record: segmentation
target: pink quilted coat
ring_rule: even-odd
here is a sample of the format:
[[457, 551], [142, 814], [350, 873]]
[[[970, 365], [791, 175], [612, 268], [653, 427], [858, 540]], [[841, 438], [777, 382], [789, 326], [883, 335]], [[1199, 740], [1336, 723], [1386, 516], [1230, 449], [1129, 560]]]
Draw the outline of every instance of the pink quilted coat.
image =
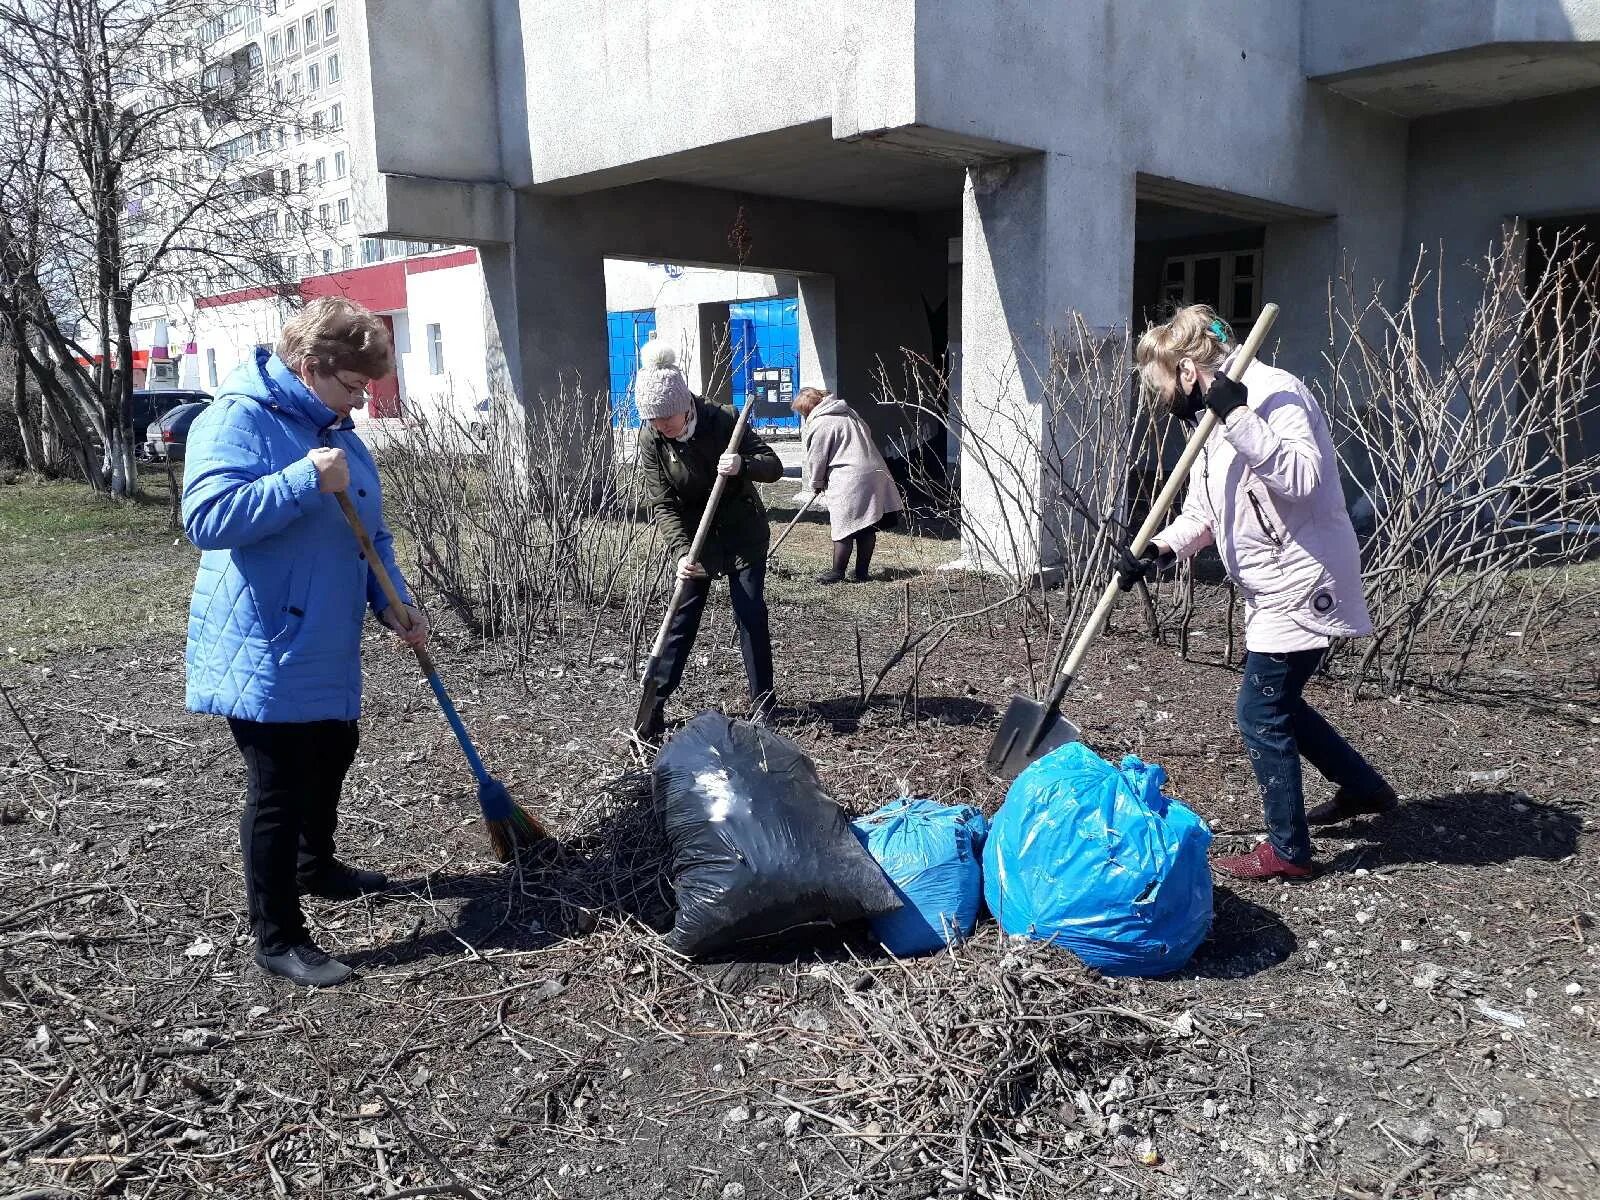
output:
[[1369, 635], [1372, 629], [1363, 594], [1359, 548], [1345, 505], [1329, 425], [1316, 400], [1298, 377], [1255, 361], [1242, 376], [1249, 402], [1212, 434], [1192, 473], [1181, 513], [1154, 539], [1184, 559], [1215, 543], [1228, 573], [1240, 589], [1245, 603], [1247, 645], [1252, 625], [1283, 627], [1286, 621], [1313, 635], [1342, 638]]

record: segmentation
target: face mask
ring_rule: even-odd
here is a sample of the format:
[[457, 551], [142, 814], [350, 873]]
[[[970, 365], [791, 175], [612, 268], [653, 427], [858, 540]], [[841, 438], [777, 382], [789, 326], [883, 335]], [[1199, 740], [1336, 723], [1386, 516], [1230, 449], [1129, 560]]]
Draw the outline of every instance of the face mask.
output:
[[1181, 373], [1174, 382], [1172, 414], [1181, 420], [1188, 421], [1195, 421], [1206, 406], [1198, 377], [1190, 389], [1186, 392], [1181, 387]]

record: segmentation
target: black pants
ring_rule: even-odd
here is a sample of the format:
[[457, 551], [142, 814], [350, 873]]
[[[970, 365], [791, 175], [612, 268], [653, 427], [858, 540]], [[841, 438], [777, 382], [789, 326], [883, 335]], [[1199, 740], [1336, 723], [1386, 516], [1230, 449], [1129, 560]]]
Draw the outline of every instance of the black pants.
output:
[[249, 912], [259, 951], [275, 954], [309, 938], [298, 898], [298, 880], [311, 880], [333, 861], [338, 805], [344, 779], [359, 746], [359, 731], [356, 722], [334, 720], [299, 723], [264, 723], [233, 719], [228, 722], [247, 769], [247, 799], [240, 826]]
[[[768, 610], [764, 596], [765, 560], [733, 572], [728, 576], [731, 598], [751, 700], [756, 706], [769, 702], [775, 687]], [[695, 640], [712, 580], [705, 578], [691, 582], [684, 602], [674, 617], [657, 671], [658, 696], [664, 701], [679, 685]]]

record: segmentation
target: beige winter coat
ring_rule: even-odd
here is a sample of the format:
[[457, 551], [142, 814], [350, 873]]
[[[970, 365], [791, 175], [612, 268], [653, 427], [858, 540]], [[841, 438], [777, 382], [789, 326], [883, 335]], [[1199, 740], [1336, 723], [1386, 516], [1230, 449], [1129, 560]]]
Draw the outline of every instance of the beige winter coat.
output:
[[897, 487], [865, 421], [843, 401], [832, 395], [819, 402], [805, 422], [806, 474], [813, 490], [821, 493], [828, 506], [832, 539], [838, 541], [876, 526], [887, 514], [901, 511], [903, 507]]

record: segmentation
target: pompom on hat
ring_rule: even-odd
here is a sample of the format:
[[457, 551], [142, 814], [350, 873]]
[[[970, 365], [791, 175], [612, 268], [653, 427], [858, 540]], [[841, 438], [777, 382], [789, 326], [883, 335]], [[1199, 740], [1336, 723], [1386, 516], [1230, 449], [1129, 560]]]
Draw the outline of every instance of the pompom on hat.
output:
[[635, 379], [634, 394], [636, 408], [641, 422], [691, 411], [693, 407], [693, 396], [683, 375], [676, 363], [676, 355], [672, 348], [657, 338], [653, 338], [640, 349], [640, 366]]

